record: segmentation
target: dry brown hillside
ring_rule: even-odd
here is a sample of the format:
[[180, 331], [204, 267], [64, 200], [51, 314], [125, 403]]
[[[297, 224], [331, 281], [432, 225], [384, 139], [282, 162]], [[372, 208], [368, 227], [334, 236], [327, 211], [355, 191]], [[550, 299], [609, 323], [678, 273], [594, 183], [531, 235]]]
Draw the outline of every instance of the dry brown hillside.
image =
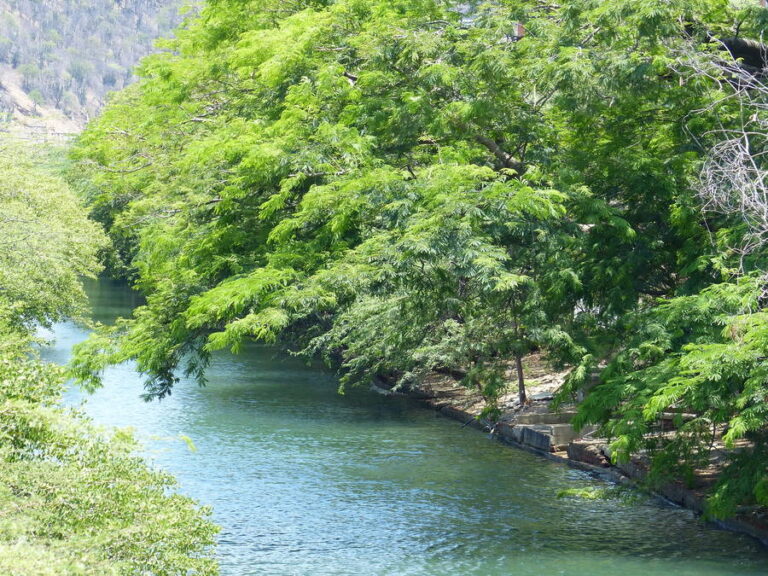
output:
[[102, 106], [108, 93], [122, 88], [134, 79], [133, 69], [139, 59], [151, 51], [157, 38], [169, 35], [182, 18], [179, 13], [183, 0], [0, 0], [0, 132], [29, 135], [47, 134], [53, 136], [77, 132]]

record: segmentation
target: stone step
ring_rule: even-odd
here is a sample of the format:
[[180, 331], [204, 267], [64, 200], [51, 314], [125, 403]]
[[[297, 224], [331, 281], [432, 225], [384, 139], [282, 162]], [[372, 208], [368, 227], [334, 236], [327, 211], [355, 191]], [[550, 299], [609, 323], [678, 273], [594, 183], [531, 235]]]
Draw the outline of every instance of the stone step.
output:
[[500, 435], [507, 440], [546, 452], [551, 452], [558, 448], [563, 448], [580, 436], [593, 430], [593, 427], [577, 433], [570, 424], [535, 424], [531, 425], [520, 424], [512, 426], [505, 426], [499, 429]]
[[574, 412], [562, 412], [560, 413], [527, 413], [518, 415], [516, 421], [520, 424], [526, 425], [551, 424], [566, 424], [570, 423], [575, 414]]

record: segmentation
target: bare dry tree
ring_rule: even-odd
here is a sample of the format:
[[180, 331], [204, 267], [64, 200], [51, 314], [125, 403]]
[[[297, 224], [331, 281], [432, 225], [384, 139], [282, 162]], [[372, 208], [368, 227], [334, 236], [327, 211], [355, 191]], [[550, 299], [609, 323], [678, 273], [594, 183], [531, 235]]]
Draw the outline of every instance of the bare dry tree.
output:
[[711, 50], [703, 50], [692, 43], [678, 54], [675, 67], [683, 80], [705, 79], [718, 87], [721, 96], [704, 109], [696, 111], [713, 113], [718, 120], [715, 128], [704, 134], [689, 133], [707, 152], [699, 177], [697, 192], [704, 211], [738, 217], [745, 223], [747, 230], [741, 245], [732, 247], [744, 256], [768, 245], [768, 48], [760, 42], [741, 39], [711, 40]]

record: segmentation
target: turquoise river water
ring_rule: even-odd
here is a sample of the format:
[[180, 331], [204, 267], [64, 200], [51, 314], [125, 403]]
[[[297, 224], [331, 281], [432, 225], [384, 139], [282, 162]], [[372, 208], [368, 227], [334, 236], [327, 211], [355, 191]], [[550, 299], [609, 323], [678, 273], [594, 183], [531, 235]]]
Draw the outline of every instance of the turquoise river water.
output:
[[[629, 503], [620, 498], [592, 501], [556, 497], [560, 490], [603, 485], [589, 475], [504, 446], [481, 434], [402, 399], [385, 398], [361, 389], [338, 396], [333, 375], [295, 360], [278, 357], [268, 348], [252, 347], [239, 356], [217, 355], [205, 389], [185, 381], [163, 402], [143, 403], [140, 377], [127, 364], [107, 371], [104, 388], [89, 397], [75, 389], [67, 392], [67, 403], [80, 404], [102, 426], [134, 427], [150, 459], [179, 478], [181, 491], [214, 508], [214, 518], [222, 527], [219, 552], [223, 576], [430, 575], [535, 576], [768, 575], [768, 553], [750, 538], [712, 528], [687, 511], [642, 496]], [[95, 319], [105, 322], [130, 313], [136, 298], [125, 288], [105, 281], [90, 287]], [[50, 361], [67, 362], [72, 345], [87, 336], [85, 329], [64, 323], [54, 330], [55, 341], [43, 351]], [[191, 450], [181, 436], [191, 438], [197, 450]]]

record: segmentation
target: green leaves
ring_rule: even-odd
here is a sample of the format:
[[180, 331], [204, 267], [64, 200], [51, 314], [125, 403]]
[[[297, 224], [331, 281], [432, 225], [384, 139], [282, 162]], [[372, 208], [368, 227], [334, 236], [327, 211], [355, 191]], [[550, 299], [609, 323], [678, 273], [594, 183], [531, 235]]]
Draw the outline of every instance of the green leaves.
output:
[[277, 340], [278, 336], [290, 323], [290, 317], [282, 308], [264, 308], [257, 313], [251, 313], [243, 317], [229, 322], [223, 332], [214, 333], [209, 336], [206, 348], [211, 351], [229, 347], [235, 353], [239, 351], [244, 339], [249, 338], [269, 343], [273, 343]]
[[210, 291], [193, 299], [186, 313], [186, 323], [189, 328], [195, 329], [205, 325], [215, 325], [226, 322], [230, 318], [240, 316], [249, 309], [263, 306], [263, 302], [266, 297], [284, 287], [297, 277], [297, 273], [289, 269], [278, 270], [269, 268], [262, 268], [245, 277], [229, 279]]
[[36, 324], [49, 325], [66, 317], [84, 318], [84, 296], [80, 282], [80, 276], [94, 276], [99, 269], [96, 256], [107, 244], [98, 226], [84, 218], [81, 208], [72, 196], [64, 182], [44, 166], [56, 163], [60, 151], [37, 151], [28, 146], [5, 144], [0, 152], [0, 325], [25, 332], [32, 330]]
[[[765, 439], [768, 390], [766, 386], [768, 338], [766, 315], [759, 307], [764, 281], [763, 274], [753, 274], [733, 283], [714, 285], [693, 296], [675, 298], [648, 312], [640, 324], [645, 330], [607, 369], [602, 381], [582, 405], [579, 423], [605, 421], [605, 429], [614, 440], [613, 446], [615, 457], [625, 459], [641, 448], [656, 451], [668, 473], [681, 467], [691, 470], [707, 463], [712, 448], [732, 449], [740, 442], [743, 450], [757, 459]], [[711, 514], [721, 516], [732, 511], [735, 503], [754, 499], [751, 486], [737, 489], [728, 479], [741, 457], [734, 457], [733, 464], [725, 468], [723, 484], [712, 496]], [[659, 424], [669, 413], [676, 414], [673, 423], [678, 431], [674, 437], [659, 436]]]
[[[738, 119], [738, 108], [718, 106], [729, 85], [681, 73], [681, 53], [703, 47], [743, 18], [742, 30], [759, 30], [760, 18], [725, 1], [575, 0], [550, 7], [528, 2], [479, 3], [460, 13], [453, 4], [433, 1], [349, 1], [294, 3], [219, 0], [210, 4], [170, 43], [171, 51], [146, 60], [141, 83], [116, 98], [84, 134], [76, 147], [77, 181], [119, 251], [112, 268], [124, 270], [148, 296], [147, 303], [113, 335], [81, 347], [81, 378], [89, 378], [106, 362], [133, 359], [147, 376], [149, 397], [169, 394], [183, 367], [202, 380], [210, 351], [258, 339], [320, 356], [342, 369], [343, 383], [364, 382], [381, 375], [404, 385], [416, 385], [435, 369], [461, 376], [488, 400], [489, 409], [512, 377], [509, 368], [530, 351], [548, 351], [551, 360], [576, 366], [561, 399], [591, 384], [598, 366], [608, 361], [601, 383], [587, 396], [577, 423], [599, 422], [613, 439], [617, 459], [645, 449], [690, 463], [700, 463], [713, 434], [731, 445], [761, 437], [763, 350], [762, 280], [756, 274], [732, 283], [730, 274], [765, 268], [763, 254], [740, 255], [722, 248], [744, 237], [744, 224], [703, 213], [692, 185], [714, 128]], [[660, 418], [672, 419], [680, 433], [670, 443], [658, 434]]]
[[[55, 176], [57, 152], [5, 144], [0, 154], [0, 509], [0, 574], [80, 574], [87, 575], [152, 573], [161, 576], [188, 574], [211, 575], [218, 573], [212, 550], [217, 529], [208, 519], [210, 511], [173, 492], [174, 480], [166, 474], [154, 471], [135, 455], [138, 446], [127, 431], [106, 435], [77, 411], [60, 407], [60, 395], [66, 381], [63, 368], [39, 361], [32, 346], [34, 328], [69, 318], [84, 319], [87, 309], [81, 279], [99, 272], [97, 253], [106, 247], [105, 237], [88, 218], [64, 181]], [[102, 328], [92, 340], [81, 346], [78, 365], [72, 371], [93, 386], [98, 372], [110, 363], [118, 363], [127, 353], [114, 347], [114, 333]]]
[[[82, 414], [58, 407], [59, 393], [63, 385], [62, 371], [58, 367], [42, 364], [25, 351], [19, 356], [5, 357], [0, 366], [0, 503], [5, 512], [0, 520], [0, 569], [8, 573], [39, 574], [130, 574], [148, 570], [157, 575], [173, 576], [191, 573], [210, 576], [218, 573], [212, 550], [217, 529], [207, 518], [210, 511], [173, 492], [175, 481], [164, 473], [151, 470], [135, 453], [137, 445], [128, 431], [118, 431], [108, 437], [96, 429]], [[1, 335], [0, 344], [8, 343], [8, 335]]]

